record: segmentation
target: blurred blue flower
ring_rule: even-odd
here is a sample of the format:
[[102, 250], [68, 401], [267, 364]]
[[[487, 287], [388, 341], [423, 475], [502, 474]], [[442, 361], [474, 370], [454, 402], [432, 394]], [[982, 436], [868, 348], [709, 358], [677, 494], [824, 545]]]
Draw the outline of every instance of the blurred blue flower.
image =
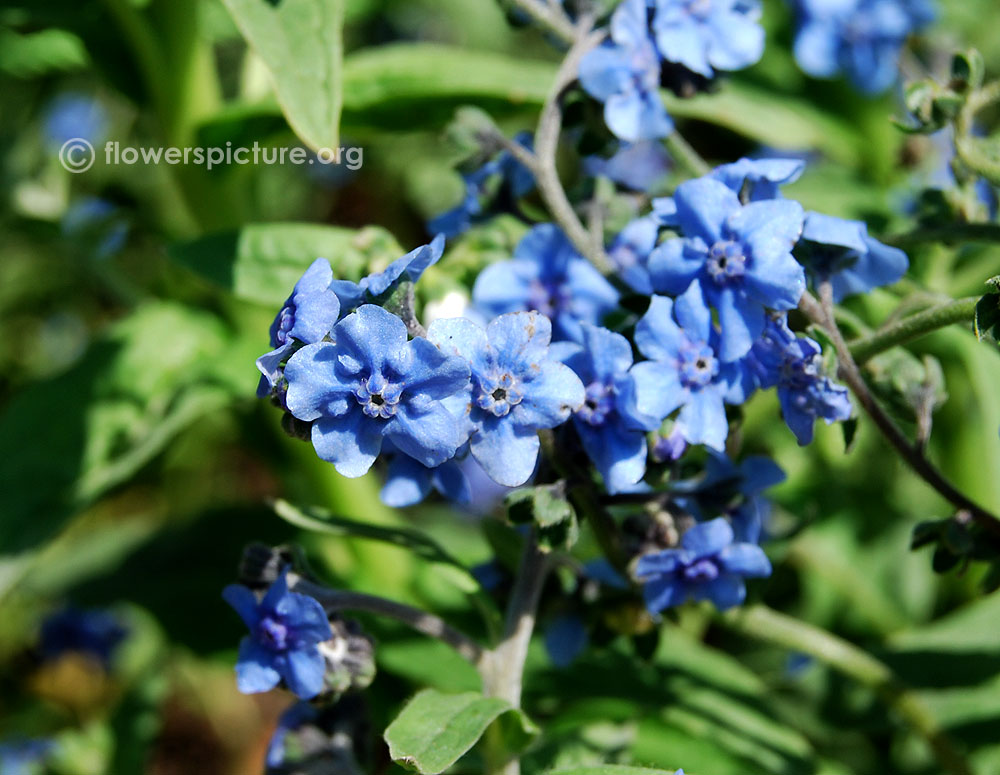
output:
[[[473, 225], [504, 209], [502, 205], [511, 205], [532, 190], [535, 184], [533, 174], [509, 152], [504, 150], [488, 161], [480, 168], [464, 175], [465, 193], [462, 201], [454, 208], [438, 215], [428, 222], [428, 230], [434, 234], [442, 234], [449, 239], [466, 231]], [[532, 146], [532, 136], [525, 131], [514, 137], [514, 142], [530, 150]]]
[[[388, 460], [386, 478], [380, 493], [381, 501], [390, 507], [401, 508], [419, 503], [434, 489], [450, 501], [462, 505], [470, 504], [472, 497], [471, 486], [457, 458], [449, 460], [435, 467], [428, 467], [407, 455], [395, 449], [390, 440], [383, 443], [382, 453]], [[449, 397], [442, 402], [451, 409], [450, 401], [456, 397]], [[460, 411], [451, 411], [458, 418], [464, 410], [463, 406]]]
[[600, 325], [606, 315], [617, 307], [620, 294], [599, 272], [577, 253], [561, 230], [551, 224], [540, 224], [533, 227], [516, 246], [512, 260], [499, 262], [486, 267], [477, 278], [473, 290], [473, 302], [489, 317], [509, 312], [535, 310], [551, 318], [555, 339], [580, 340], [582, 322]]
[[788, 327], [786, 318], [770, 318], [761, 337], [756, 341], [746, 362], [746, 366], [753, 374], [762, 388], [776, 387], [779, 401], [785, 421], [796, 437], [801, 446], [812, 442], [814, 421], [820, 417], [828, 424], [849, 419], [852, 409], [847, 389], [833, 382], [821, 373], [821, 347], [811, 339], [796, 336]]
[[41, 773], [45, 760], [55, 747], [54, 741], [46, 739], [8, 739], [0, 743], [0, 775], [33, 775]]
[[687, 449], [688, 443], [683, 434], [674, 428], [671, 432], [665, 435], [659, 435], [653, 445], [652, 454], [655, 460], [660, 462], [669, 461], [675, 461], [681, 458]]
[[650, 418], [639, 414], [636, 409], [633, 376], [629, 371], [634, 361], [631, 346], [626, 338], [606, 329], [584, 324], [582, 346], [574, 346], [560, 357], [581, 379], [585, 387], [585, 401], [573, 414], [573, 423], [585, 451], [603, 477], [607, 492], [614, 494], [639, 482], [646, 471], [647, 446], [645, 432], [651, 423]]
[[616, 9], [612, 16], [610, 28], [611, 40], [587, 53], [581, 61], [579, 76], [581, 85], [587, 93], [604, 104], [604, 118], [608, 127], [618, 138], [630, 142], [666, 137], [673, 130], [673, 124], [666, 111], [659, 93], [660, 81], [660, 60], [649, 29], [646, 0], [624, 0]]
[[709, 173], [710, 177], [722, 182], [739, 195], [745, 194], [745, 198], [741, 196], [742, 201], [756, 201], [781, 198], [780, 186], [796, 181], [804, 171], [805, 163], [802, 159], [780, 158], [767, 158], [759, 159], [741, 158], [736, 162], [719, 166]]
[[717, 310], [721, 331], [719, 355], [722, 361], [729, 362], [744, 356], [764, 327], [766, 309], [788, 310], [796, 307], [805, 288], [804, 270], [790, 252], [802, 232], [804, 215], [801, 205], [791, 200], [779, 199], [756, 201], [743, 205], [735, 192], [719, 180], [704, 177], [682, 183], [677, 189], [671, 203], [661, 202], [657, 213], [667, 225], [680, 228], [683, 236], [661, 243], [650, 256], [649, 267], [654, 290], [674, 295], [682, 293], [693, 287], [703, 294], [706, 302]]
[[583, 621], [579, 615], [568, 613], [555, 616], [549, 623], [545, 630], [544, 641], [547, 652], [553, 665], [559, 668], [565, 668], [572, 664], [586, 647], [588, 640], [588, 634]]
[[96, 258], [108, 258], [119, 252], [124, 247], [129, 231], [129, 223], [121, 209], [109, 201], [94, 197], [85, 197], [75, 201], [67, 208], [60, 225], [63, 235], [74, 240], [77, 244], [89, 243]]
[[108, 669], [115, 650], [126, 638], [129, 632], [117, 615], [105, 610], [83, 610], [71, 607], [67, 607], [47, 617], [41, 624], [39, 650], [43, 660], [55, 660], [67, 653], [76, 653], [90, 656]]
[[693, 525], [682, 537], [679, 548], [643, 555], [637, 562], [636, 575], [643, 584], [643, 592], [648, 609], [654, 613], [679, 605], [689, 600], [709, 600], [721, 611], [742, 603], [745, 599], [745, 578], [768, 577], [772, 571], [770, 563], [763, 551], [756, 544], [736, 542], [732, 527], [724, 517]]
[[648, 258], [656, 246], [659, 234], [660, 222], [655, 215], [648, 215], [632, 221], [617, 235], [608, 249], [608, 256], [618, 269], [624, 282], [637, 293], [643, 295], [651, 295], [653, 290], [648, 267]]
[[761, 12], [759, 0], [653, 0], [655, 12], [652, 25], [658, 50], [664, 60], [679, 64], [707, 78], [713, 77], [715, 70], [739, 70], [757, 62], [763, 54], [765, 40], [764, 31], [759, 23]]
[[256, 359], [257, 367], [262, 375], [257, 392], [258, 397], [265, 397], [279, 384], [282, 374], [281, 363], [290, 356], [297, 344], [313, 344], [321, 341], [328, 335], [338, 319], [340, 312], [340, 302], [337, 295], [329, 288], [334, 276], [327, 258], [317, 258], [296, 284], [291, 294], [275, 318], [270, 329], [270, 344], [274, 350]]
[[665, 177], [672, 167], [671, 159], [662, 143], [656, 140], [647, 140], [635, 143], [619, 142], [618, 148], [612, 156], [606, 159], [598, 156], [588, 156], [583, 160], [584, 172], [591, 177], [603, 176], [631, 190], [644, 192], [651, 189]]
[[901, 279], [908, 267], [908, 256], [900, 249], [888, 246], [870, 237], [864, 222], [848, 220], [809, 211], [806, 216], [802, 235], [794, 253], [816, 281], [830, 280], [835, 302], [852, 295], [866, 293], [874, 288], [894, 283]]
[[398, 283], [408, 280], [415, 283], [427, 268], [435, 264], [443, 254], [445, 243], [445, 235], [439, 234], [427, 245], [421, 246], [394, 261], [382, 272], [369, 274], [358, 282], [336, 279], [332, 280], [330, 287], [340, 300], [341, 313], [345, 314], [367, 301], [374, 301], [395, 288]]
[[582, 570], [583, 574], [586, 578], [615, 589], [619, 589], [623, 590], [628, 588], [628, 583], [607, 559], [602, 557], [585, 563]]
[[653, 296], [648, 310], [636, 326], [635, 341], [637, 347], [649, 360], [634, 365], [630, 372], [634, 381], [636, 411], [659, 422], [680, 407], [675, 429], [691, 444], [702, 444], [722, 450], [728, 433], [725, 402], [740, 403], [745, 399], [738, 365], [721, 363], [718, 351], [719, 344], [710, 313], [697, 289], [691, 289], [675, 301], [661, 296]]
[[54, 98], [45, 109], [43, 120], [45, 140], [53, 146], [60, 147], [70, 139], [79, 138], [94, 144], [101, 142], [105, 138], [108, 127], [108, 114], [99, 101], [92, 97], [81, 93], [64, 93]]
[[934, 8], [930, 0], [792, 0], [798, 12], [798, 25], [794, 47], [795, 58], [804, 72], [818, 78], [832, 78], [842, 73], [863, 93], [873, 95], [884, 92], [897, 81], [899, 70], [899, 55], [909, 34], [933, 21]]
[[260, 601], [249, 588], [239, 585], [226, 586], [222, 596], [238, 613], [251, 633], [241, 641], [236, 671], [238, 689], [244, 693], [257, 693], [271, 690], [283, 680], [289, 689], [301, 699], [309, 699], [319, 694], [324, 688], [325, 662], [318, 645], [332, 637], [332, 630], [322, 605], [312, 597], [289, 591], [286, 574], [282, 573]]
[[552, 358], [550, 353], [551, 325], [547, 318], [536, 312], [518, 312], [500, 315], [484, 329], [465, 318], [435, 320], [428, 329], [428, 337], [445, 353], [468, 362], [472, 375], [472, 386], [465, 417], [471, 431], [470, 448], [473, 457], [496, 482], [511, 487], [522, 485], [533, 474], [540, 446], [537, 430], [561, 425], [584, 401], [584, 387], [570, 368]]
[[312, 423], [311, 438], [318, 455], [329, 462], [344, 476], [357, 477], [368, 471], [380, 452], [383, 437], [391, 440], [397, 449], [431, 468], [451, 458], [466, 439], [459, 421], [442, 404], [440, 400], [468, 388], [469, 366], [462, 359], [445, 355], [427, 339], [418, 337], [408, 342], [405, 323], [381, 307], [365, 304], [339, 322], [332, 331], [334, 341], [306, 345], [289, 358], [284, 371], [287, 386], [286, 403], [289, 411], [300, 420]]
[[297, 702], [283, 712], [269, 742], [266, 759], [267, 768], [278, 768], [284, 764], [286, 753], [286, 739], [289, 734], [295, 731], [305, 724], [313, 721], [319, 716], [316, 708], [307, 702]]

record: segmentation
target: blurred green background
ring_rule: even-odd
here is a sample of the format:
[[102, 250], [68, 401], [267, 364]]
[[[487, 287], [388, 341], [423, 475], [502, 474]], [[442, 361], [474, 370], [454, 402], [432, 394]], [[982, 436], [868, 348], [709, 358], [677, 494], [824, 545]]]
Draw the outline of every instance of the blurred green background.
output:
[[[457, 202], [462, 188], [444, 130], [459, 105], [485, 108], [510, 132], [533, 127], [559, 58], [537, 29], [511, 27], [496, 0], [346, 1], [341, 144], [364, 148], [362, 169], [288, 165], [205, 168], [104, 164], [101, 145], [299, 145], [280, 112], [266, 72], [218, 0], [3, 0], [0, 14], [0, 739], [54, 737], [62, 744], [52, 770], [61, 773], [259, 773], [269, 734], [287, 697], [238, 695], [231, 672], [243, 626], [220, 598], [247, 541], [300, 541], [327, 582], [421, 605], [477, 632], [477, 620], [452, 572], [381, 543], [296, 530], [266, 505], [275, 496], [374, 524], [419, 526], [471, 567], [493, 556], [476, 518], [435, 502], [400, 513], [379, 504], [377, 475], [348, 481], [280, 429], [280, 413], [255, 398], [255, 357], [267, 349], [267, 326], [300, 272], [320, 254], [347, 276], [357, 276], [428, 240], [424, 220]], [[928, 555], [907, 548], [915, 523], [949, 515], [946, 505], [897, 460], [863, 419], [848, 454], [840, 428], [818, 428], [816, 444], [801, 450], [781, 422], [773, 395], [746, 406], [742, 452], [771, 454], [790, 475], [775, 495], [774, 578], [756, 586], [768, 604], [870, 649], [913, 685], [982, 775], [1000, 772], [1000, 597], [981, 597], [979, 568], [935, 576]], [[928, 752], [872, 693], [810, 659], [735, 635], [695, 610], [665, 623], [658, 643], [621, 637], [594, 646], [571, 669], [555, 669], [536, 642], [526, 681], [526, 709], [548, 732], [525, 762], [531, 773], [558, 762], [600, 760], [668, 767], [703, 775], [936, 772]], [[867, 219], [875, 235], [904, 231], [915, 193], [942, 165], [939, 150], [926, 138], [907, 138], [891, 125], [897, 99], [863, 100], [841, 83], [818, 83], [801, 76], [790, 54], [791, 14], [778, 1], [764, 4], [769, 47], [761, 63], [726, 80], [719, 93], [667, 104], [687, 138], [711, 161], [731, 161], [760, 147], [811, 154], [809, 170], [787, 193], [811, 209]], [[940, 361], [948, 398], [935, 415], [931, 455], [959, 486], [994, 510], [1000, 508], [1000, 359], [996, 350], [958, 327], [923, 338], [911, 348], [919, 359], [886, 361], [881, 382], [891, 396], [926, 354]], [[378, 677], [366, 696], [374, 740], [415, 689], [475, 687], [476, 674], [445, 649], [388, 624], [361, 617], [378, 639]], [[913, 251], [908, 283], [852, 303], [857, 329], [884, 321], [904, 293], [918, 299], [977, 294], [1000, 266], [996, 247], [935, 247]], [[116, 610], [130, 630], [109, 671], [71, 659], [42, 662], [34, 651], [40, 621], [66, 604]], [[995, 0], [950, 0], [904, 69], [912, 76], [944, 72], [954, 47], [979, 46], [994, 77], [1000, 74]], [[425, 303], [463, 286], [485, 262], [508, 256], [524, 226], [503, 217], [457, 240], [422, 284]], [[57, 148], [83, 126], [100, 149], [94, 168], [74, 176], [59, 166]], [[378, 744], [369, 757], [372, 773], [396, 770]]]

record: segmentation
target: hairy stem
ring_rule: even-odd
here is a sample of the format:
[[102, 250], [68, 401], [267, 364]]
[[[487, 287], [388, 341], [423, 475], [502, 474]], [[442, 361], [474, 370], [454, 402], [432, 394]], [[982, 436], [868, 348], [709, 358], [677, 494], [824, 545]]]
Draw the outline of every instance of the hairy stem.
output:
[[974, 316], [978, 297], [967, 297], [945, 303], [908, 316], [870, 334], [849, 343], [850, 353], [859, 366], [872, 357], [895, 346], [903, 344], [940, 328], [956, 323], [971, 322]]
[[760, 605], [753, 605], [737, 609], [720, 617], [722, 623], [735, 632], [795, 651], [807, 654], [875, 691], [889, 707], [896, 711], [904, 722], [927, 743], [944, 772], [954, 775], [973, 775], [969, 764], [942, 730], [922, 699], [911, 689], [900, 682], [887, 665], [863, 650], [829, 632]]
[[947, 500], [959, 509], [967, 510], [981, 527], [996, 536], [1000, 536], [1000, 520], [991, 513], [971, 500], [952, 485], [934, 465], [928, 461], [919, 447], [911, 443], [888, 415], [877, 403], [868, 388], [857, 364], [837, 325], [833, 315], [832, 289], [827, 281], [819, 287], [821, 301], [817, 301], [808, 291], [804, 293], [799, 305], [800, 310], [816, 324], [825, 330], [832, 340], [836, 352], [841, 375], [864, 409], [887, 440], [900, 454], [910, 467]]
[[437, 616], [413, 607], [376, 596], [358, 592], [330, 589], [309, 581], [290, 572], [287, 577], [290, 589], [314, 598], [329, 611], [340, 611], [344, 610], [361, 611], [387, 617], [403, 623], [421, 633], [442, 641], [454, 649], [458, 654], [477, 667], [483, 664], [486, 652], [481, 646], [468, 636], [454, 628]]

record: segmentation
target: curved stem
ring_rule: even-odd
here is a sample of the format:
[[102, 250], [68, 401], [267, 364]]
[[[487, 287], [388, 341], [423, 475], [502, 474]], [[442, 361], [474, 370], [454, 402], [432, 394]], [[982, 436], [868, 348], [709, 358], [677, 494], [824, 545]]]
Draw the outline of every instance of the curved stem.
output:
[[887, 705], [896, 711], [906, 724], [928, 744], [943, 771], [955, 775], [973, 775], [968, 763], [941, 728], [924, 702], [914, 691], [899, 681], [887, 665], [863, 650], [829, 632], [761, 605], [755, 605], [737, 609], [720, 617], [720, 621], [735, 632], [799, 652], [807, 654], [875, 691]]
[[849, 349], [858, 366], [872, 357], [897, 345], [903, 344], [935, 330], [955, 323], [970, 322], [974, 315], [978, 297], [967, 297], [933, 307], [906, 317], [872, 333], [849, 343]]
[[571, 45], [576, 37], [575, 29], [572, 21], [562, 8], [551, 3], [542, 2], [542, 0], [510, 0], [511, 5], [529, 16], [563, 42]]
[[698, 177], [708, 174], [712, 168], [676, 129], [664, 139], [664, 143], [671, 156], [693, 177]]
[[925, 458], [921, 449], [911, 443], [875, 400], [868, 388], [854, 359], [834, 319], [831, 284], [822, 282], [819, 289], [822, 302], [816, 300], [808, 291], [804, 293], [799, 305], [800, 310], [815, 323], [826, 331], [834, 345], [841, 375], [864, 409], [884, 436], [915, 472], [957, 508], [968, 511], [972, 518], [984, 529], [996, 536], [1000, 536], [1000, 520], [959, 491]]
[[981, 140], [975, 136], [974, 127], [977, 114], [985, 108], [1000, 102], [1000, 81], [995, 81], [971, 93], [955, 120], [955, 150], [958, 157], [971, 171], [984, 177], [994, 184], [1000, 181], [1000, 162], [990, 153], [984, 153], [980, 146]]
[[353, 610], [366, 612], [394, 619], [407, 625], [419, 632], [442, 641], [453, 648], [458, 654], [478, 668], [484, 660], [485, 650], [471, 638], [449, 625], [440, 617], [410, 606], [365, 593], [330, 589], [309, 581], [290, 572], [287, 577], [290, 589], [314, 598], [329, 611]]

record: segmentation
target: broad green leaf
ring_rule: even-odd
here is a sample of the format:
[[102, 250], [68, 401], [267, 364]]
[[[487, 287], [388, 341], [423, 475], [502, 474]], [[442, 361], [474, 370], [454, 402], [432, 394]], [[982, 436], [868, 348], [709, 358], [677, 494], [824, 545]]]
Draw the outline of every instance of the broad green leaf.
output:
[[505, 714], [511, 714], [525, 739], [536, 733], [534, 726], [521, 711], [514, 709], [506, 700], [486, 697], [478, 693], [445, 694], [428, 688], [417, 694], [387, 728], [384, 735], [393, 760], [424, 775], [436, 775], [449, 767], [472, 748], [491, 724]]
[[623, 765], [580, 766], [550, 770], [547, 775], [672, 775], [675, 771]]
[[389, 232], [377, 227], [368, 227], [358, 231], [343, 228], [303, 223], [274, 223], [270, 224], [250, 224], [237, 231], [211, 235], [194, 241], [174, 245], [169, 252], [174, 259], [231, 291], [239, 298], [273, 306], [282, 304], [302, 274], [317, 257], [329, 259], [337, 278], [356, 279], [361, 276], [372, 263], [387, 264], [404, 253]]
[[282, 0], [276, 3], [265, 0], [223, 0], [244, 37], [265, 63], [273, 78], [277, 98], [291, 127], [306, 144], [314, 149], [338, 147], [342, 93], [341, 80], [343, 50], [342, 35], [344, 0]]
[[22, 78], [43, 76], [55, 72], [81, 68], [87, 61], [87, 55], [81, 40], [70, 32], [57, 29], [47, 29], [36, 32], [21, 34], [7, 28], [0, 28], [0, 71]]

